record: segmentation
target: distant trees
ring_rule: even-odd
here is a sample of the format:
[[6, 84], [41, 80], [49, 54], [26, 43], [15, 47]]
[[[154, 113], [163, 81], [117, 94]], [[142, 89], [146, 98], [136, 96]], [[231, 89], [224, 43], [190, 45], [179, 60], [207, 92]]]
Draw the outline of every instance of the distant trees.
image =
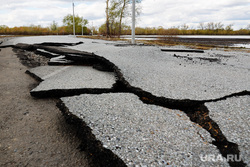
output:
[[225, 30], [228, 31], [233, 31], [233, 27], [232, 29], [233, 25], [234, 24], [230, 24], [226, 26]]
[[[24, 26], [9, 28], [9, 27], [4, 25], [0, 25], [0, 35], [64, 35], [71, 34], [73, 29], [73, 17], [72, 15], [68, 15], [64, 17], [63, 21], [64, 25], [62, 26], [58, 26], [58, 23], [54, 21], [47, 27], [43, 27], [39, 25], [38, 26], [32, 25], [28, 26]], [[83, 17], [76, 16], [75, 19], [76, 29], [76, 33], [78, 34], [82, 34], [82, 25], [83, 27], [83, 32], [84, 34], [88, 34], [92, 31], [85, 26], [88, 24], [88, 20], [81, 18]]]
[[[167, 37], [168, 38], [177, 35], [250, 35], [250, 25], [243, 29], [243, 28], [239, 30], [233, 30], [233, 24], [230, 24], [226, 26], [220, 22], [216, 23], [211, 22], [207, 23], [200, 23], [197, 29], [193, 28], [190, 28], [190, 26], [186, 24], [180, 25], [182, 26], [167, 28], [167, 29], [161, 26], [157, 28], [153, 27], [146, 27], [144, 28], [140, 27], [136, 27], [136, 31], [135, 29], [137, 35], [162, 35]], [[130, 26], [128, 31], [122, 31], [122, 34], [126, 34], [126, 32], [130, 32], [131, 30]]]
[[206, 23], [200, 23], [198, 27], [198, 29], [196, 33], [197, 34], [201, 33], [202, 36], [204, 34], [209, 35], [227, 35], [233, 33], [230, 31], [233, 31], [233, 24], [231, 24], [227, 25], [224, 29], [224, 24], [223, 24], [220, 22], [207, 22], [209, 23], [204, 24]]
[[250, 30], [250, 24], [248, 24], [246, 28], [248, 30]]
[[212, 22], [210, 22], [205, 25], [205, 29], [210, 30], [222, 30], [224, 26], [221, 22], [216, 23]]
[[[78, 16], [77, 14], [74, 18], [75, 22], [76, 35], [77, 33], [78, 35], [82, 33], [82, 26], [83, 28], [83, 34], [89, 34], [89, 32], [86, 26], [88, 24], [88, 20], [84, 19], [83, 18]], [[73, 32], [73, 15], [69, 14], [63, 18], [63, 24], [67, 27], [67, 31], [69, 32]]]
[[[129, 16], [131, 12], [130, 13], [130, 8], [131, 0], [106, 0], [106, 21], [105, 26], [101, 26], [100, 29], [100, 31], [104, 32], [103, 28], [105, 27], [106, 36], [109, 37], [112, 35], [117, 35], [119, 38], [122, 33], [123, 29], [126, 30], [127, 30], [128, 26], [127, 26], [123, 23], [124, 19], [125, 18]], [[137, 15], [137, 17], [140, 13], [140, 8], [137, 7], [136, 11]], [[136, 0], [136, 2], [137, 4], [141, 2], [141, 0]]]
[[9, 30], [9, 27], [5, 25], [0, 25], [0, 34], [7, 34]]
[[46, 28], [41, 27], [40, 25], [37, 26], [33, 25], [29, 25], [31, 26], [26, 26], [16, 27], [10, 28], [6, 26], [0, 26], [0, 34], [3, 35], [44, 35], [49, 34], [50, 30], [48, 27]]
[[[211, 22], [207, 23], [200, 23], [197, 28], [191, 28], [187, 23], [177, 27], [165, 28], [161, 26], [157, 28], [155, 27], [136, 27], [135, 31], [137, 35], [162, 35], [167, 38], [173, 37], [176, 35], [250, 35], [250, 23], [246, 27], [238, 30], [233, 30], [233, 24], [231, 24], [224, 26], [224, 24], [220, 22], [217, 23]], [[39, 25], [35, 25], [15, 27], [11, 28], [5, 25], [0, 25], [0, 35], [63, 35], [72, 34], [73, 28], [73, 15], [68, 15], [64, 17], [64, 26], [58, 26], [58, 23], [54, 21], [47, 27], [43, 27]], [[110, 35], [131, 35], [131, 27], [126, 25], [122, 22], [120, 23], [120, 19], [121, 13], [118, 12], [119, 16], [112, 13], [111, 17], [109, 17], [109, 28]], [[81, 18], [83, 17], [76, 16], [75, 22], [76, 24], [76, 34], [82, 34], [82, 24], [83, 28], [84, 34], [90, 34], [91, 30], [86, 27], [88, 20]], [[99, 27], [99, 32], [93, 27], [93, 30], [95, 34], [99, 33], [100, 35], [107, 35], [107, 28], [105, 23]], [[119, 28], [121, 25], [121, 29]]]
[[56, 31], [58, 28], [58, 22], [57, 24], [54, 20], [50, 26], [50, 28], [52, 31]]

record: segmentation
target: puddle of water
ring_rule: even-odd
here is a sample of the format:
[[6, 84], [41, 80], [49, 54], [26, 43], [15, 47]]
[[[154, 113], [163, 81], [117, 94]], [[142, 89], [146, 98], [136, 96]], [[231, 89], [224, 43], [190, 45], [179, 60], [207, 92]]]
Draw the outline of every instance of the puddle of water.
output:
[[[185, 38], [215, 38], [219, 39], [217, 38], [224, 39], [249, 39], [250, 41], [250, 36], [248, 35], [178, 35], [174, 37]], [[160, 36], [161, 38], [163, 37], [167, 37], [163, 35], [137, 35], [134, 37], [138, 40], [157, 40]], [[131, 36], [129, 35], [122, 35], [121, 38], [127, 39], [131, 39]]]
[[250, 44], [235, 44], [231, 46], [236, 47], [250, 48]]

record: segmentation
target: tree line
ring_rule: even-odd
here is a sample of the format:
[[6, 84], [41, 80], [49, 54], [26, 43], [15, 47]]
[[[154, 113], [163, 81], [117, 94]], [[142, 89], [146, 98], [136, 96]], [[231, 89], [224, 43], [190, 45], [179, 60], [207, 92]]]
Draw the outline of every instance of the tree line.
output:
[[[220, 22], [214, 23], [216, 22], [210, 22], [208, 23], [200, 23], [198, 27], [196, 28], [191, 27], [191, 28], [186, 24], [184, 24], [180, 26], [168, 28], [165, 28], [161, 26], [157, 27], [136, 27], [135, 30], [135, 34], [138, 35], [163, 35], [167, 36], [182, 35], [250, 35], [250, 24], [245, 27], [238, 30], [234, 30], [233, 28], [233, 24], [225, 25]], [[121, 35], [131, 35], [131, 27], [124, 24], [122, 24], [122, 27], [120, 35], [115, 27], [113, 30], [112, 36], [118, 37]], [[103, 24], [103, 25], [99, 27], [99, 34], [106, 36], [106, 24]]]
[[[91, 34], [91, 30], [95, 34], [110, 37], [120, 37], [120, 35], [131, 35], [131, 27], [123, 23], [124, 18], [128, 17], [129, 9], [129, 0], [110, 0], [113, 2], [108, 5], [108, 18], [105, 23], [98, 28], [87, 28], [88, 20], [82, 18], [77, 15], [75, 17], [76, 36], [82, 34], [87, 35]], [[159, 27], [136, 27], [135, 31], [136, 35], [163, 35], [167, 36], [180, 35], [250, 35], [250, 24], [245, 27], [238, 30], [233, 30], [233, 24], [225, 25], [220, 22], [211, 22], [207, 23], [200, 23], [197, 28], [193, 28], [186, 24], [176, 27], [169, 28]], [[0, 26], [0, 35], [68, 35], [73, 33], [73, 16], [69, 14], [63, 18], [63, 26], [59, 26], [54, 20], [48, 27], [36, 26], [35, 25], [16, 27], [10, 28], [4, 25]]]
[[[54, 21], [47, 27], [43, 27], [39, 25], [37, 27], [36, 25], [24, 26], [9, 28], [10, 27], [4, 25], [0, 25], [0, 35], [67, 35], [72, 34], [73, 28], [73, 15], [69, 14], [63, 18], [63, 26], [58, 26], [58, 23]], [[91, 33], [91, 29], [86, 26], [88, 24], [88, 20], [76, 15], [75, 18], [75, 23], [76, 35], [82, 35], [80, 34], [88, 35]]]
[[196, 28], [191, 28], [186, 24], [184, 24], [181, 26], [176, 27], [168, 28], [161, 27], [161, 26], [157, 28], [153, 27], [145, 27], [147, 28], [136, 27], [136, 29], [135, 31], [137, 35], [182, 35], [250, 35], [250, 24], [245, 27], [238, 30], [234, 30], [233, 28], [233, 24], [230, 24], [225, 26], [220, 22], [216, 23], [212, 22], [208, 23], [200, 23], [198, 27]]

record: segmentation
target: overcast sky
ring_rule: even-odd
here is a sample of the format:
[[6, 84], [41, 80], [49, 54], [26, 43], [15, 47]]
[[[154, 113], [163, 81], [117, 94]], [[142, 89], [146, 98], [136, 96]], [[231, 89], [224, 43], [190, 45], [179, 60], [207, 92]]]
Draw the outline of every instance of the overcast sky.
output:
[[[233, 28], [236, 29], [245, 28], [250, 22], [250, 0], [142, 0], [141, 4], [142, 12], [137, 22], [137, 26], [144, 27], [155, 27], [162, 26], [166, 28], [183, 25], [185, 23], [191, 27], [196, 28], [200, 22], [221, 22], [225, 25], [234, 24]], [[6, 25], [10, 27], [28, 25], [40, 25], [44, 27], [49, 26], [54, 19], [59, 25], [62, 25], [62, 20], [65, 15], [72, 14], [72, 0], [0, 0], [0, 25]], [[90, 21], [90, 25], [99, 26], [105, 22], [105, 0], [74, 0], [75, 4], [75, 13]], [[130, 24], [129, 19], [126, 24]]]

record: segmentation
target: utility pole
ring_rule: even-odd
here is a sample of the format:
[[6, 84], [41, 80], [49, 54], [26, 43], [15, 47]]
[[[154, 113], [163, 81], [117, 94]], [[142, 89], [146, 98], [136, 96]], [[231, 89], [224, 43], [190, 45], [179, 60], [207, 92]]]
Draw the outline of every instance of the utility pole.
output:
[[74, 11], [74, 5], [73, 0], [72, 0], [73, 10], [73, 34], [75, 37], [75, 24]]
[[132, 5], [132, 44], [135, 44], [135, 0], [133, 0]]

